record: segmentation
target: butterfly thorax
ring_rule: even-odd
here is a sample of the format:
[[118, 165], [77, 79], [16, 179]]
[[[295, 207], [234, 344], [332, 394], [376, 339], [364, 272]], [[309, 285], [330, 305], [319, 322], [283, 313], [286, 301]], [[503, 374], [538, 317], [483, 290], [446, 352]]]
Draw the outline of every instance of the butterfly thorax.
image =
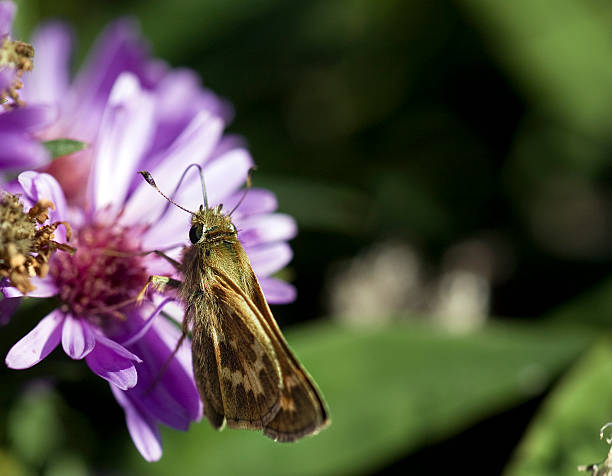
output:
[[237, 237], [237, 231], [229, 216], [222, 213], [221, 206], [213, 208], [202, 208], [192, 217], [192, 224], [189, 234], [192, 245], [184, 250], [183, 261], [184, 278], [180, 293], [188, 307], [206, 307], [211, 305], [212, 296], [206, 295], [210, 284], [220, 272], [238, 285], [246, 294], [252, 294], [252, 276], [245, 276], [244, 269], [251, 269], [246, 255]]

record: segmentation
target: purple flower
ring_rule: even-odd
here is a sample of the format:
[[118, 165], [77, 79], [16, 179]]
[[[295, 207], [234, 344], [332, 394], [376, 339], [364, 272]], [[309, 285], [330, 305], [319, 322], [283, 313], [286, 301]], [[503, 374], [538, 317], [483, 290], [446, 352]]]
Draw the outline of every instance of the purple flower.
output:
[[[48, 114], [44, 123], [31, 124], [28, 130], [14, 125], [13, 137], [20, 136], [21, 140], [2, 141], [3, 146], [0, 152], [0, 169], [15, 170], [21, 164], [21, 170], [34, 168], [51, 174], [59, 181], [70, 205], [84, 205], [86, 198], [84, 184], [87, 180], [93, 157], [93, 147], [51, 161], [47, 152], [38, 143], [35, 151], [21, 149], [24, 135], [33, 135], [41, 141], [62, 138], [68, 138], [91, 144], [95, 143], [110, 93], [119, 75], [128, 72], [135, 76], [143, 89], [165, 93], [155, 95], [156, 128], [151, 134], [151, 140], [147, 142], [148, 153], [152, 158], [171, 144], [199, 111], [206, 110], [228, 121], [232, 113], [231, 107], [212, 93], [202, 88], [198, 77], [190, 70], [171, 70], [165, 63], [149, 58], [147, 44], [140, 36], [136, 22], [129, 19], [123, 19], [110, 24], [97, 40], [90, 55], [74, 78], [69, 77], [69, 63], [73, 40], [70, 30], [63, 24], [55, 22], [45, 24], [35, 31], [31, 41], [36, 52], [34, 69], [23, 76], [24, 87], [19, 94], [28, 106], [46, 110]], [[10, 6], [11, 16], [15, 6], [10, 2], [6, 2]], [[2, 24], [2, 14], [0, 9], [0, 29]], [[14, 122], [10, 117], [6, 122]]]
[[[203, 165], [210, 206], [222, 203], [227, 210], [237, 204], [242, 194], [240, 190], [253, 163], [248, 152], [223, 136], [225, 120], [196, 93], [194, 103], [200, 105], [198, 110], [179, 111], [167, 103], [170, 86], [162, 81], [154, 88], [133, 72], [123, 72], [116, 78], [99, 119], [99, 131], [91, 140], [88, 176], [80, 185], [86, 188], [85, 206], [71, 205], [58, 182], [49, 174], [30, 171], [21, 174], [18, 181], [27, 202], [48, 198], [57, 206], [52, 221], [68, 220], [72, 225], [75, 254], [55, 254], [51, 259], [48, 277], [32, 281], [36, 288], [32, 297], [57, 296], [61, 304], [10, 350], [5, 361], [10, 368], [27, 368], [41, 361], [61, 342], [64, 351], [73, 359], [84, 359], [93, 372], [110, 382], [113, 395], [124, 409], [130, 435], [144, 458], [152, 462], [162, 456], [158, 423], [184, 430], [202, 415], [201, 403], [193, 378], [189, 342], [185, 341], [176, 355], [171, 355], [180, 337], [179, 327], [159, 316], [161, 311], [180, 322], [183, 313], [182, 304], [158, 293], [139, 307], [133, 301], [150, 274], [175, 274], [168, 263], [154, 255], [142, 255], [141, 251], [170, 248], [168, 254], [179, 260], [183, 246], [188, 245], [189, 215], [158, 197], [138, 174], [138, 170], [149, 169], [162, 190], [172, 192], [184, 168], [195, 162]], [[291, 217], [273, 212], [277, 205], [275, 198], [268, 190], [252, 189], [233, 215], [242, 243], [270, 303], [290, 302], [296, 296], [293, 287], [270, 276], [289, 262], [293, 253], [286, 242], [296, 234], [296, 225]], [[202, 201], [199, 175], [189, 173], [174, 198], [182, 204], [195, 210]], [[186, 89], [176, 96], [193, 92], [196, 85], [182, 80], [188, 73], [171, 71], [164, 74]], [[20, 292], [6, 286], [1, 292], [9, 299], [19, 298]], [[62, 121], [69, 121], [69, 113], [61, 112]], [[160, 131], [167, 127], [169, 131], [160, 139]], [[169, 359], [165, 372], [159, 372]]]

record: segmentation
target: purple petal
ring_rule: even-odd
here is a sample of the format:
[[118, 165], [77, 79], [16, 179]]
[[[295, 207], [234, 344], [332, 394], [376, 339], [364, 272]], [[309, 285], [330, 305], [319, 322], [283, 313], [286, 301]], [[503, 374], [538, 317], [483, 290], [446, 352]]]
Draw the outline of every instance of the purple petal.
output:
[[292, 255], [291, 248], [286, 243], [282, 242], [267, 245], [251, 247], [244, 246], [252, 267], [257, 276], [267, 276], [281, 269], [290, 262]]
[[239, 231], [239, 240], [246, 246], [288, 240], [296, 236], [297, 230], [297, 226], [295, 221], [290, 215], [278, 214], [271, 214], [254, 216], [249, 218], [234, 220], [235, 225]]
[[62, 338], [62, 345], [64, 350], [72, 359], [79, 360], [85, 357], [94, 349], [95, 343], [95, 338], [87, 323], [75, 318], [70, 315], [67, 315], [63, 325]]
[[129, 433], [136, 447], [145, 460], [150, 462], [160, 460], [162, 453], [161, 438], [158, 427], [154, 420], [139, 410], [131, 401], [125, 392], [112, 385], [111, 389], [117, 401], [124, 410]]
[[175, 300], [172, 298], [166, 298], [155, 308], [149, 317], [145, 320], [143, 324], [137, 332], [121, 342], [122, 346], [128, 346], [140, 340], [143, 336], [147, 334], [150, 328], [153, 324], [153, 320], [165, 307], [168, 304]]
[[[68, 218], [68, 211], [65, 197], [62, 188], [54, 177], [48, 174], [29, 171], [21, 173], [18, 177], [18, 180], [24, 190], [26, 197], [34, 203], [42, 199], [47, 199], [53, 202], [55, 209], [50, 211], [49, 218], [49, 222], [63, 221]], [[66, 233], [64, 227], [59, 227], [55, 233], [58, 241], [63, 242], [66, 240]]]
[[198, 113], [205, 112], [215, 116], [227, 123], [231, 115], [231, 107], [227, 105], [212, 93], [201, 88], [199, 77], [192, 71], [185, 69], [168, 71], [156, 87], [157, 97], [156, 115], [158, 119], [158, 123], [152, 148], [153, 151], [159, 151], [168, 147], [182, 132], [189, 123]]
[[86, 362], [92, 371], [112, 384], [123, 390], [136, 386], [137, 381], [137, 373], [133, 362], [141, 362], [140, 358], [133, 354], [123, 347], [115, 342], [101, 335], [96, 335], [96, 344], [93, 350], [86, 358]]
[[[210, 163], [204, 164], [203, 171], [209, 206], [213, 207], [220, 203], [233, 192], [245, 183], [249, 170], [253, 165], [253, 161], [249, 153], [243, 149], [236, 149]], [[200, 177], [197, 173], [189, 176], [183, 183], [176, 196], [176, 202], [189, 208], [196, 209], [202, 202], [202, 189]], [[170, 207], [168, 214], [177, 210], [182, 214], [186, 213], [174, 207]], [[180, 173], [176, 172], [176, 181], [180, 177]]]
[[[14, 179], [7, 182], [2, 183], [0, 186], [4, 191], [13, 194], [17, 194], [22, 195], [22, 199], [24, 203], [27, 207], [31, 206], [30, 202], [27, 198], [23, 197], [23, 190], [22, 188], [16, 179]], [[4, 180], [7, 178], [0, 176], [0, 179]]]
[[34, 33], [32, 41], [36, 52], [35, 68], [24, 77], [23, 98], [30, 103], [43, 103], [60, 104], [65, 97], [69, 82], [69, 62], [72, 45], [71, 34], [66, 26], [58, 22], [51, 22], [42, 26]]
[[297, 295], [295, 287], [283, 281], [273, 278], [266, 277], [259, 280], [260, 285], [265, 296], [269, 304], [285, 304], [294, 301]]
[[57, 119], [58, 112], [56, 107], [50, 106], [39, 105], [37, 106], [29, 106], [16, 108], [4, 113], [0, 114], [0, 130], [5, 131], [22, 132], [20, 133], [31, 132], [35, 132], [45, 128], [53, 123]]
[[[253, 163], [249, 154], [241, 149], [229, 153], [209, 164], [204, 166], [204, 175], [207, 193], [210, 206], [220, 203], [225, 197], [245, 182], [249, 170]], [[188, 243], [189, 217], [184, 211], [176, 207], [171, 206], [163, 216], [163, 219], [157, 220], [148, 231], [142, 244], [147, 247], [163, 247], [181, 242]], [[202, 202], [202, 189], [199, 174], [194, 175], [185, 180], [175, 197], [175, 201], [189, 209], [197, 209]], [[180, 178], [180, 174], [177, 170], [173, 178], [175, 182]], [[167, 206], [162, 200], [162, 206]], [[158, 177], [154, 176], [156, 182]]]
[[40, 167], [48, 163], [50, 157], [48, 151], [39, 143], [31, 139], [25, 135], [13, 132], [7, 132], [0, 130], [0, 144], [3, 144], [0, 148], [0, 169], [13, 169], [36, 168]]
[[[44, 298], [54, 296], [58, 294], [58, 288], [52, 279], [48, 276], [44, 278], [33, 277], [29, 281], [35, 286], [34, 290], [27, 293], [28, 297]], [[24, 295], [18, 289], [11, 287], [6, 287], [3, 291], [5, 297], [10, 298], [23, 297]]]
[[[247, 193], [239, 207], [235, 211], [233, 216], [236, 220], [242, 217], [246, 217], [251, 215], [269, 213], [277, 209], [278, 203], [275, 194], [265, 189], [252, 188]], [[234, 193], [224, 201], [224, 208], [229, 211], [233, 209], [243, 195], [243, 191], [241, 190]]]
[[[154, 222], [150, 229], [144, 234], [142, 245], [144, 249], [167, 249], [174, 245], [180, 245], [181, 248], [186, 245], [190, 244], [188, 237], [190, 225], [190, 216], [184, 212], [182, 215], [173, 213], [164, 215], [164, 219]], [[180, 253], [178, 257], [180, 260]]]
[[[250, 168], [253, 167], [254, 163], [249, 153], [244, 149], [235, 149], [216, 159], [204, 168], [204, 174], [206, 182], [206, 187], [209, 203], [211, 207], [221, 203], [231, 194], [245, 183]], [[195, 198], [196, 194], [194, 192], [191, 196]]]
[[[223, 125], [221, 120], [205, 112], [196, 115], [189, 125], [163, 155], [158, 165], [150, 171], [159, 188], [169, 194], [174, 190], [183, 171], [192, 163], [204, 163], [221, 136]], [[138, 176], [138, 185], [129, 200], [121, 219], [126, 223], [142, 220], [143, 216], [153, 220], [158, 220], [160, 212], [166, 208], [167, 202], [160, 197], [153, 197], [156, 193], [147, 182]], [[188, 177], [192, 182], [194, 177], [199, 177], [197, 169], [193, 169]]]
[[[228, 153], [209, 164], [205, 165], [203, 169], [209, 205], [214, 206], [222, 201], [227, 196], [245, 182], [249, 170], [254, 163], [246, 150], [239, 149]], [[189, 217], [185, 212], [175, 207], [169, 207], [162, 220], [158, 220], [154, 228], [150, 230], [146, 240], [148, 245], [156, 242], [158, 246], [173, 244], [188, 237]], [[202, 189], [199, 175], [195, 174], [184, 181], [174, 200], [189, 209], [197, 209], [202, 202]], [[177, 171], [174, 179], [178, 181], [181, 171]]]
[[11, 316], [17, 309], [20, 303], [21, 298], [12, 298], [4, 297], [0, 302], [0, 325], [6, 325], [9, 321]]
[[122, 208], [131, 182], [137, 173], [139, 162], [148, 146], [153, 131], [154, 105], [152, 95], [141, 89], [138, 78], [129, 73], [123, 73], [118, 79], [112, 91], [102, 122], [95, 152], [96, 156], [90, 179], [94, 209], [98, 210], [112, 204], [118, 210]]
[[[188, 239], [188, 234], [190, 226], [190, 215], [173, 206], [164, 215], [163, 220], [159, 220], [153, 223], [151, 227], [146, 233], [143, 238], [143, 247], [146, 249], [165, 249], [170, 246], [177, 244], [187, 245], [190, 243]], [[176, 210], [179, 210], [178, 214]]]
[[188, 105], [194, 100], [194, 96], [200, 91], [200, 79], [196, 73], [188, 69], [178, 69], [169, 71], [161, 80], [158, 89], [165, 93], [157, 95], [156, 109], [156, 113], [164, 118], [168, 122], [177, 122], [182, 120], [186, 104]]
[[[158, 257], [149, 255], [151, 256], [146, 257], [144, 263], [149, 274], [162, 275], [166, 275], [171, 276], [176, 274], [176, 268], [169, 263], [164, 259]], [[163, 248], [165, 254], [169, 257], [177, 261], [180, 261], [182, 257], [183, 244], [171, 248], [167, 247]], [[144, 245], [143, 249], [160, 249], [159, 245], [150, 247]]]
[[135, 72], [142, 68], [147, 57], [147, 49], [142, 40], [136, 22], [129, 19], [122, 19], [111, 24], [100, 34], [84, 66], [75, 80], [75, 88], [80, 92], [79, 96], [86, 98], [93, 97], [105, 100], [117, 77], [123, 72]]
[[64, 320], [64, 314], [58, 310], [54, 310], [40, 321], [37, 326], [11, 348], [5, 360], [7, 367], [14, 369], [23, 369], [28, 368], [36, 364], [46, 357], [59, 343], [61, 336], [62, 324]]
[[[137, 386], [128, 392], [132, 399], [137, 400], [144, 409], [162, 423], [177, 429], [186, 430], [192, 420], [198, 420], [201, 416], [201, 401], [193, 379], [190, 346], [189, 340], [185, 340], [176, 354], [172, 355], [182, 333], [165, 319], [157, 319], [147, 335], [129, 348], [142, 355], [144, 362], [137, 366], [139, 381]], [[164, 366], [164, 372], [160, 373]]]
[[[71, 137], [78, 137], [86, 141], [91, 141], [96, 137], [99, 127], [102, 114], [108, 100], [109, 95], [120, 73], [130, 72], [136, 74], [146, 88], [163, 73], [163, 69], [153, 67], [147, 56], [147, 49], [140, 37], [136, 22], [124, 19], [110, 24], [99, 37], [85, 64], [80, 70], [66, 100], [68, 110], [72, 119]], [[154, 78], [150, 75], [154, 71]]]
[[246, 149], [248, 145], [246, 140], [241, 136], [234, 134], [225, 134], [221, 139], [217, 145], [212, 155], [212, 160], [222, 156], [226, 153], [232, 150], [237, 149]]
[[[177, 342], [182, 334], [182, 332], [176, 325], [169, 321], [164, 319], [158, 319], [155, 323], [155, 331], [168, 349], [175, 350]], [[190, 378], [193, 382], [193, 372], [191, 346], [189, 339], [185, 339], [180, 347], [174, 356], [175, 360], [179, 363], [180, 367]]]
[[[179, 301], [171, 301], [166, 304], [162, 312], [178, 323], [182, 323], [184, 317], [185, 311], [184, 305]], [[160, 297], [156, 297], [153, 301], [157, 304], [161, 299]]]
[[11, 27], [12, 23], [16, 10], [16, 5], [11, 1], [0, 1], [0, 40], [2, 37], [11, 33]]
[[[6, 90], [12, 83], [16, 72], [14, 68], [6, 66], [7, 67], [0, 67], [0, 91]], [[0, 37], [1, 40], [1, 34]]]

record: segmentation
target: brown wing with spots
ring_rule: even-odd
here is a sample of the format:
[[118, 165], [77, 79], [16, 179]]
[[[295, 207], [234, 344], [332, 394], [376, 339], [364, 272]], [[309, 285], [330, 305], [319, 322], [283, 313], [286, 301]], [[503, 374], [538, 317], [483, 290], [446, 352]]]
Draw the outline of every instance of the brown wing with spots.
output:
[[249, 297], [234, 282], [221, 272], [215, 269], [220, 284], [229, 291], [234, 293], [233, 302], [241, 302], [241, 318], [249, 322], [256, 321], [259, 328], [264, 330], [273, 347], [282, 376], [282, 386], [278, 411], [271, 420], [264, 425], [264, 434], [272, 439], [283, 442], [294, 441], [304, 436], [317, 433], [329, 423], [328, 415], [323, 401], [313, 381], [289, 348], [281, 332], [272, 315], [254, 274], [252, 274], [252, 283], [255, 290], [253, 298]]
[[301, 366], [296, 367], [287, 359], [281, 366], [283, 377], [284, 387], [281, 394], [279, 409], [275, 416], [264, 428], [264, 434], [277, 441], [284, 442], [291, 442], [308, 435], [315, 434], [327, 426], [329, 422], [326, 409], [310, 377]]
[[280, 407], [280, 397], [281, 375], [274, 349], [267, 335], [253, 316], [251, 310], [241, 298], [221, 283], [213, 282], [209, 288], [209, 296], [214, 296], [214, 301], [210, 303], [205, 321], [202, 325], [194, 325], [192, 346], [195, 378], [204, 404], [204, 413], [215, 428], [221, 428], [225, 419], [230, 428], [261, 429], [274, 418]]

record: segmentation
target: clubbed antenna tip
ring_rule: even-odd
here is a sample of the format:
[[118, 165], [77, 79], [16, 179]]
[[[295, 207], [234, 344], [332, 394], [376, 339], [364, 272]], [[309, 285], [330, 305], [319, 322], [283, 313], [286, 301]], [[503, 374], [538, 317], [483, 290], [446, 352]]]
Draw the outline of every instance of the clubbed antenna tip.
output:
[[138, 173], [142, 175], [145, 180], [146, 180], [148, 184], [155, 188], [157, 188], [157, 187], [150, 173], [146, 171], [138, 171]]
[[253, 173], [256, 169], [256, 166], [252, 166], [248, 171], [246, 181], [246, 186], [244, 191], [242, 195], [237, 203], [227, 216], [231, 216], [234, 212], [242, 203], [247, 194], [251, 187], [251, 178]]
[[149, 172], [145, 171], [138, 171], [138, 173], [142, 175], [149, 185], [150, 185], [168, 201], [179, 208], [195, 216], [195, 213], [178, 204], [173, 200], [169, 197], [164, 194], [157, 186], [154, 180]]

